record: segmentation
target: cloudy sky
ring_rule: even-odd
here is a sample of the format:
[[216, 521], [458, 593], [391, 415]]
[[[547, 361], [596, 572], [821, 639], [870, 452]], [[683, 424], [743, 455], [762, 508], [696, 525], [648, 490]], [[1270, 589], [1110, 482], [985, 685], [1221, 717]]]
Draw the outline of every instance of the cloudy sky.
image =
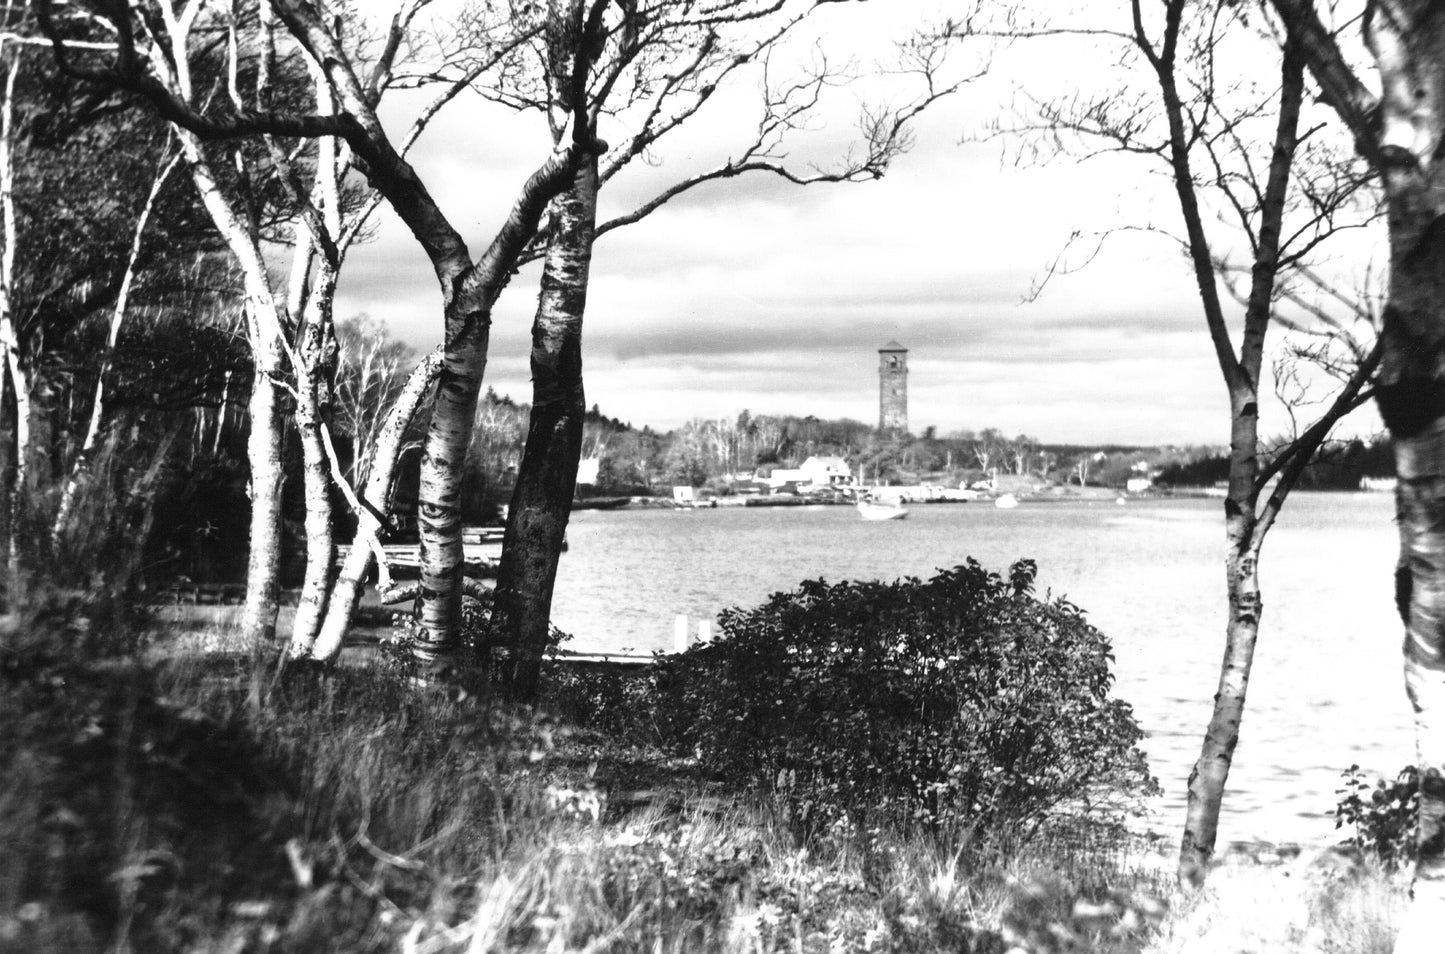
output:
[[[1072, 234], [1128, 225], [1174, 228], [1178, 217], [1167, 182], [1146, 159], [1114, 157], [1020, 165], [998, 141], [979, 141], [984, 122], [1021, 86], [1087, 84], [1100, 50], [1054, 44], [1046, 51], [1011, 50], [997, 57], [991, 77], [934, 106], [917, 126], [916, 144], [880, 182], [800, 188], [761, 177], [703, 186], [638, 224], [600, 238], [595, 251], [584, 342], [588, 400], [613, 417], [666, 430], [693, 418], [780, 412], [877, 421], [877, 349], [893, 338], [909, 348], [909, 416], [912, 431], [996, 428], [1055, 442], [1226, 444], [1227, 403], [1190, 274], [1175, 244], [1156, 234], [1115, 236], [1084, 270], [1054, 278], [1034, 301], [1024, 299]], [[477, 253], [494, 233], [521, 182], [549, 148], [544, 121], [465, 103], [437, 121], [412, 158]], [[440, 296], [428, 264], [396, 219], [382, 216], [376, 240], [354, 252], [342, 277], [338, 316], [367, 312], [419, 347], [440, 340]], [[888, 52], [879, 39], [905, 35], [910, 22], [940, 4], [893, 0], [864, 7], [841, 5], [824, 19], [821, 36], [832, 60], [855, 57], [864, 75], [850, 88], [838, 90], [799, 151], [823, 159], [848, 147], [859, 100], [899, 94], [866, 68]], [[757, 79], [754, 75], [718, 99], [714, 114], [699, 116], [686, 136], [658, 151], [658, 160], [603, 191], [601, 218], [624, 211], [676, 178], [714, 163], [742, 141], [754, 116]], [[527, 348], [539, 267], [532, 264], [514, 280], [495, 312], [487, 382], [501, 393], [528, 400]], [[393, 105], [390, 116], [400, 130], [416, 99]], [[1277, 411], [1265, 420], [1284, 427]]]

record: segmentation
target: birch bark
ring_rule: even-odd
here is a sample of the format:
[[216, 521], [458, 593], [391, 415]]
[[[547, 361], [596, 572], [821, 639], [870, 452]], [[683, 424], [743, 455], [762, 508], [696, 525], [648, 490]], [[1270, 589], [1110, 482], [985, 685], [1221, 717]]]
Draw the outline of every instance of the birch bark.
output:
[[331, 494], [332, 467], [323, 432], [330, 391], [328, 351], [334, 354], [331, 314], [336, 285], [336, 271], [322, 259], [305, 311], [299, 345], [293, 353], [297, 394], [295, 419], [301, 443], [303, 460], [303, 493], [305, 502], [306, 566], [288, 650], [292, 659], [310, 655], [324, 616], [330, 590], [335, 550], [335, 532]]
[[1309, 0], [1272, 0], [1272, 5], [1302, 49], [1322, 97], [1354, 135], [1357, 148], [1382, 177], [1385, 192], [1391, 268], [1381, 341], [1378, 403], [1393, 440], [1398, 478], [1397, 509], [1401, 551], [1396, 571], [1397, 603], [1405, 628], [1403, 653], [1406, 690], [1414, 711], [1420, 783], [1417, 854], [1410, 907], [1394, 947], [1396, 954], [1437, 952], [1445, 929], [1445, 227], [1445, 7], [1429, 0], [1375, 0], [1367, 5], [1362, 27], [1381, 82], [1378, 96], [1364, 86]]
[[438, 655], [458, 649], [461, 620], [462, 577], [464, 564], [460, 499], [462, 476], [486, 362], [492, 309], [511, 276], [548, 203], [571, 182], [584, 149], [565, 133], [554, 156], [526, 182], [508, 219], [483, 257], [460, 277], [455, 295], [446, 302], [446, 336], [443, 363], [421, 465], [418, 509], [421, 573], [420, 636], [415, 646], [416, 655], [424, 664], [436, 661]]
[[281, 519], [283, 412], [279, 385], [285, 369], [281, 322], [256, 238], [224, 195], [195, 136], [183, 127], [173, 125], [201, 202], [241, 268], [245, 291], [244, 314], [255, 368], [248, 408], [249, 424], [247, 447], [251, 508], [246, 593], [238, 628], [244, 641], [263, 645], [274, 638], [279, 601], [279, 574], [282, 542]]
[[[1306, 465], [1339, 420], [1359, 405], [1379, 355], [1352, 345], [1353, 365], [1349, 379], [1314, 423], [1277, 450], [1269, 461], [1260, 460], [1260, 392], [1266, 341], [1282, 291], [1281, 270], [1302, 267], [1302, 258], [1337, 230], [1337, 216], [1347, 215], [1348, 206], [1319, 207], [1290, 198], [1299, 180], [1305, 193], [1314, 189], [1313, 170], [1297, 168], [1306, 63], [1297, 38], [1290, 36], [1280, 50], [1277, 102], [1228, 104], [1230, 91], [1217, 84], [1215, 55], [1230, 31], [1247, 28], [1228, 11], [1201, 8], [1184, 0], [1167, 0], [1155, 6], [1132, 0], [1129, 41], [1151, 68], [1167, 129], [1162, 151], [1153, 145], [1153, 134], [1104, 103], [1088, 114], [1053, 113], [1059, 126], [1101, 137], [1124, 151], [1161, 155], [1168, 163], [1185, 230], [1181, 242], [1192, 268], [1208, 335], [1230, 403], [1230, 445], [1228, 485], [1224, 505], [1224, 569], [1227, 600], [1224, 648], [1211, 715], [1188, 784], [1185, 822], [1177, 874], [1183, 887], [1197, 887], [1205, 879], [1217, 840], [1220, 813], [1244, 715], [1263, 608], [1259, 564], [1266, 536]], [[1218, 286], [1234, 273], [1213, 254], [1203, 191], [1212, 189], [1248, 241], [1247, 293], [1232, 289], [1245, 307], [1233, 335]], [[1273, 114], [1273, 128], [1254, 145], [1249, 123]], [[1145, 20], [1162, 14], [1162, 23], [1151, 32]]]
[[1407, 692], [1414, 711], [1420, 788], [1417, 854], [1412, 906], [1395, 947], [1397, 954], [1437, 951], [1445, 928], [1445, 227], [1445, 10], [1437, 3], [1381, 0], [1366, 20], [1366, 36], [1381, 76], [1379, 158], [1387, 195], [1390, 251], [1389, 303], [1385, 312], [1380, 409], [1393, 438], [1398, 478], [1398, 520], [1401, 538], [1399, 594], [1405, 630], [1404, 665]]
[[[314, 177], [308, 194], [293, 192], [291, 199], [298, 209], [297, 241], [293, 262], [293, 292], [290, 302], [290, 313], [299, 317], [296, 346], [289, 352], [296, 382], [296, 423], [302, 447], [306, 540], [306, 567], [289, 645], [289, 656], [294, 659], [310, 656], [324, 617], [332, 583], [336, 548], [332, 493], [333, 463], [327, 428], [334, 397], [337, 347], [333, 311], [339, 271], [344, 252], [338, 167], [341, 162], [335, 138], [324, 136], [316, 140]], [[309, 62], [320, 115], [333, 115], [336, 107], [323, 71], [314, 60]], [[291, 180], [291, 167], [281, 150], [268, 140], [275, 164], [287, 181]]]
[[51, 535], [58, 540], [68, 525], [75, 495], [80, 483], [84, 478], [102, 430], [106, 384], [119, 335], [125, 319], [131, 289], [147, 226], [161, 192], [180, 160], [178, 154], [165, 162], [156, 175], [137, 220], [125, 268], [109, 322], [86, 430], [61, 495]]
[[527, 699], [534, 697], [541, 660], [549, 638], [551, 605], [558, 564], [575, 490], [586, 409], [582, 370], [582, 334], [596, 217], [598, 183], [596, 159], [584, 160], [569, 189], [554, 200], [551, 229], [532, 334], [531, 367], [534, 394], [527, 440], [510, 507], [489, 633], [491, 645], [510, 647], [507, 686], [514, 698]]
[[[298, 137], [344, 137], [370, 182], [408, 227], [432, 263], [443, 296], [444, 358], [422, 464], [419, 522], [423, 560], [420, 658], [428, 659], [455, 646], [459, 636], [461, 566], [460, 475], [485, 364], [492, 308], [534, 236], [546, 203], [570, 185], [583, 156], [605, 156], [608, 147], [595, 138], [598, 119], [634, 106], [641, 124], [597, 177], [603, 183], [699, 111], [724, 79], [751, 64], [764, 64], [770, 51], [825, 3], [726, 0], [705, 10], [689, 5], [550, 0], [513, 13], [513, 31], [426, 112], [422, 120], [493, 67], [510, 83], [507, 61], [521, 48], [537, 49], [546, 72], [545, 81], [500, 93], [501, 101], [546, 110], [554, 133], [554, 152], [520, 189], [512, 213], [477, 260], [405, 157], [411, 139], [396, 148], [376, 111], [409, 24], [423, 4], [403, 4], [366, 78], [345, 48], [338, 23], [322, 6], [298, 0], [272, 0], [262, 7], [263, 28], [271, 11], [324, 73], [339, 108], [334, 115], [309, 115], [263, 102], [209, 115], [184, 88], [152, 82], [143, 69], [188, 69], [180, 46], [157, 66], [150, 50], [136, 42], [136, 20], [146, 41], [151, 39], [150, 19], [115, 5], [92, 6], [87, 13], [111, 23], [117, 44], [114, 56], [81, 63], [57, 27], [53, 0], [36, 0], [37, 19], [63, 69], [73, 75], [126, 89], [148, 100], [161, 116], [213, 141], [268, 134]], [[943, 62], [942, 39], [909, 46], [906, 70], [925, 91], [904, 107], [864, 111], [861, 149], [832, 170], [795, 171], [784, 159], [783, 141], [840, 75], [826, 68], [791, 84], [765, 89], [755, 138], [725, 163], [676, 183], [630, 212], [597, 226], [596, 234], [639, 221], [697, 185], [760, 171], [798, 184], [867, 181], [879, 177], [910, 142], [909, 123], [923, 110], [979, 74], [944, 83], [937, 72]], [[201, 2], [177, 10], [169, 0], [157, 3], [168, 39], [186, 34]]]
[[323, 662], [333, 661], [340, 651], [361, 593], [362, 582], [374, 558], [378, 561], [378, 590], [386, 590], [389, 585], [389, 575], [381, 557], [375, 557], [370, 547], [362, 545], [364, 540], [374, 540], [382, 529], [382, 521], [390, 512], [395, 471], [400, 458], [405, 433], [434, 387], [441, 370], [440, 354], [434, 352], [426, 356], [413, 371], [401, 393], [393, 404], [373, 444], [361, 506], [357, 509], [358, 531], [338, 574], [327, 604], [325, 619], [311, 651], [311, 657]]
[[1205, 295], [1207, 320], [1230, 399], [1231, 417], [1230, 467], [1225, 508], [1227, 616], [1225, 645], [1212, 712], [1198, 757], [1189, 777], [1185, 825], [1178, 868], [1182, 883], [1200, 885], [1214, 851], [1223, 796], [1239, 738], [1263, 606], [1258, 573], [1259, 556], [1271, 521], [1259, 521], [1259, 387], [1266, 335], [1272, 315], [1282, 227], [1294, 155], [1298, 142], [1298, 125], [1303, 93], [1303, 61], [1292, 48], [1284, 53], [1278, 120], [1267, 180], [1260, 210], [1260, 223], [1241, 348], [1236, 358], [1217, 299], [1215, 271], [1197, 203], [1193, 207], [1182, 106], [1172, 80], [1164, 83], [1166, 107], [1169, 111], [1176, 184], [1187, 221], [1197, 278]]
[[0, 227], [3, 246], [0, 250], [0, 358], [4, 359], [0, 372], [8, 375], [15, 407], [13, 428], [12, 471], [6, 491], [6, 551], [8, 579], [13, 587], [20, 571], [19, 545], [21, 508], [29, 477], [31, 406], [31, 383], [23, 362], [13, 312], [14, 272], [17, 232], [14, 204], [14, 101], [16, 80], [19, 70], [19, 51], [0, 43], [0, 63], [5, 70], [3, 99], [0, 103]]

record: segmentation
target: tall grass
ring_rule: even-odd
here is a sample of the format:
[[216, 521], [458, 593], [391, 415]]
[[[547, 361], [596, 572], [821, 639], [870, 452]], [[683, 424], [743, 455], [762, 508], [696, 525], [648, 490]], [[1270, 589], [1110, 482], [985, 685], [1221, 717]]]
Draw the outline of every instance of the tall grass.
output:
[[1148, 949], [1149, 954], [1229, 954], [1248, 951], [1267, 951], [1276, 954], [1390, 954], [1408, 901], [1408, 877], [1350, 850], [1326, 849], [1272, 864], [1223, 864], [1216, 867], [1202, 892], [1175, 907]]
[[[416, 685], [386, 667], [281, 674], [246, 657], [187, 656], [152, 665], [112, 662], [102, 666], [31, 654], [20, 664], [6, 645], [0, 701], [0, 855], [0, 948], [33, 951], [135, 950], [400, 951], [978, 951], [1219, 952], [1257, 950], [1370, 954], [1388, 949], [1403, 887], [1365, 864], [1222, 867], [1200, 899], [1172, 900], [1154, 848], [1118, 834], [1056, 829], [1022, 845], [980, 853], [961, 841], [893, 825], [805, 843], [765, 799], [734, 797], [699, 783], [695, 767], [652, 761], [633, 747], [534, 714]], [[637, 807], [619, 796], [639, 779], [663, 795]]]
[[[1146, 922], [1127, 923], [1122, 905], [1099, 924], [1075, 925], [1074, 898], [1096, 902], [1123, 883], [1142, 885], [1113, 858], [1061, 852], [1009, 859], [969, 860], [961, 845], [883, 830], [805, 845], [768, 805], [701, 792], [689, 771], [677, 775], [669, 797], [634, 810], [608, 803], [595, 779], [608, 774], [619, 789], [638, 753], [528, 713], [421, 687], [382, 667], [278, 674], [246, 657], [184, 657], [161, 664], [90, 664], [31, 654], [25, 666], [5, 664], [0, 716], [11, 731], [0, 758], [0, 842], [8, 862], [0, 879], [0, 942], [34, 950], [513, 950], [517, 951], [1004, 950], [1022, 918], [1048, 915], [1083, 936], [1113, 939], [1102, 950], [1137, 950]], [[1047, 869], [1054, 880], [1048, 905], [1025, 886]]]

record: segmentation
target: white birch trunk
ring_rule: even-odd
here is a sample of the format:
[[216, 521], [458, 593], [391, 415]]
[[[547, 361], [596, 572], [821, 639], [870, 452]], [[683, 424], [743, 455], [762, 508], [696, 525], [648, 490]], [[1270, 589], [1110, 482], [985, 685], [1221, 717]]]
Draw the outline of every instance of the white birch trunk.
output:
[[460, 634], [463, 563], [460, 499], [463, 470], [487, 357], [492, 307], [504, 289], [547, 204], [570, 183], [580, 158], [567, 135], [558, 150], [524, 185], [507, 220], [482, 258], [459, 278], [445, 305], [446, 327], [443, 364], [421, 465], [418, 509], [421, 573], [420, 635], [414, 650], [419, 660], [426, 664], [457, 648]]
[[1397, 511], [1402, 550], [1397, 567], [1397, 605], [1405, 626], [1404, 663], [1406, 689], [1415, 714], [1419, 795], [1417, 857], [1410, 905], [1394, 947], [1396, 954], [1436, 954], [1445, 935], [1445, 229], [1445, 30], [1445, 7], [1429, 0], [1378, 0], [1366, 6], [1363, 29], [1381, 80], [1378, 97], [1360, 83], [1312, 4], [1303, 0], [1273, 0], [1272, 4], [1305, 51], [1322, 96], [1350, 128], [1360, 149], [1384, 182], [1390, 253], [1390, 273], [1376, 392], [1381, 414], [1392, 435], [1398, 476]]
[[582, 335], [595, 230], [598, 182], [595, 158], [588, 158], [579, 169], [570, 188], [553, 202], [552, 226], [534, 324], [531, 360], [533, 399], [527, 439], [509, 512], [495, 595], [490, 636], [494, 643], [511, 647], [512, 657], [506, 672], [510, 696], [529, 700], [536, 694], [540, 667], [550, 632], [550, 613], [559, 559], [574, 495], [586, 410], [582, 368]]
[[[281, 507], [283, 479], [283, 420], [280, 389], [274, 379], [282, 360], [279, 344], [274, 337], [270, 342], [253, 342], [253, 354], [256, 366], [248, 408], [249, 426], [247, 452], [250, 474], [247, 492], [251, 503], [246, 589], [239, 627], [242, 638], [250, 645], [268, 645], [275, 637], [276, 618], [279, 610], [279, 576], [282, 545]], [[252, 301], [247, 301], [248, 311], [258, 305]]]
[[122, 279], [112, 311], [99, 367], [86, 431], [73, 462], [70, 474], [63, 488], [52, 530], [53, 539], [58, 541], [67, 528], [75, 495], [88, 467], [101, 433], [106, 382], [112, 363], [114, 352], [126, 314], [129, 296], [142, 246], [145, 230], [156, 205], [159, 195], [170, 175], [180, 161], [179, 154], [171, 159], [158, 171], [138, 218]]
[[421, 567], [421, 633], [414, 649], [419, 660], [430, 664], [441, 654], [457, 649], [461, 620], [461, 583], [464, 566], [460, 501], [465, 460], [488, 350], [490, 319], [490, 301], [485, 310], [448, 314], [449, 329], [421, 463], [418, 497], [419, 560]]
[[[393, 482], [406, 431], [435, 385], [441, 370], [441, 355], [432, 352], [414, 370], [393, 405], [373, 445], [373, 451], [367, 467], [367, 478], [357, 515], [359, 525], [357, 534], [343, 563], [328, 600], [325, 619], [311, 652], [312, 657], [325, 663], [334, 660], [340, 651], [361, 593], [362, 582], [373, 559], [372, 549], [362, 545], [364, 539], [376, 537], [382, 530], [381, 518], [390, 513]], [[383, 562], [378, 568], [383, 573], [377, 588], [384, 589], [389, 579]]]
[[303, 328], [303, 340], [296, 356], [297, 388], [296, 422], [302, 445], [307, 563], [289, 646], [289, 656], [294, 659], [310, 656], [325, 612], [335, 555], [334, 526], [331, 496], [331, 467], [324, 437], [323, 405], [329, 395], [329, 377], [326, 372], [324, 357], [330, 325], [330, 310], [336, 283], [335, 272], [324, 263], [319, 269], [320, 277], [312, 291]]
[[249, 431], [247, 449], [250, 472], [248, 493], [251, 505], [246, 593], [239, 626], [242, 639], [252, 643], [266, 643], [274, 638], [279, 601], [279, 573], [282, 543], [280, 515], [281, 511], [283, 421], [278, 384], [284, 369], [281, 323], [264, 262], [255, 239], [220, 189], [193, 133], [173, 126], [202, 203], [241, 268], [246, 295], [244, 317], [255, 366], [249, 406]]
[[20, 533], [21, 505], [26, 493], [29, 478], [31, 407], [31, 384], [22, 357], [13, 312], [14, 267], [17, 239], [17, 231], [14, 204], [13, 115], [15, 85], [19, 69], [19, 49], [9, 50], [0, 45], [0, 59], [6, 71], [3, 99], [0, 103], [0, 227], [4, 246], [0, 250], [0, 356], [4, 356], [0, 373], [8, 374], [14, 394], [15, 406], [12, 483], [6, 488], [6, 555], [9, 581], [14, 585], [20, 570]]
[[10, 312], [9, 295], [5, 294], [0, 304], [0, 352], [3, 352], [5, 367], [10, 379], [15, 401], [12, 484], [7, 489], [6, 553], [9, 578], [12, 582], [17, 579], [21, 567], [19, 538], [22, 506], [29, 485], [29, 462], [31, 454], [31, 418], [32, 412], [29, 377], [20, 359]]
[[[1185, 108], [1176, 80], [1173, 61], [1152, 56], [1169, 124], [1171, 169], [1187, 232], [1189, 250], [1207, 326], [1230, 401], [1231, 429], [1229, 488], [1224, 507], [1226, 534], [1225, 572], [1228, 601], [1225, 647], [1212, 711], [1197, 760], [1189, 776], [1185, 820], [1177, 872], [1182, 887], [1195, 888], [1203, 882], [1214, 853], [1220, 813], [1245, 710], [1249, 682], [1263, 604], [1257, 569], [1260, 552], [1271, 521], [1258, 519], [1258, 386], [1278, 270], [1282, 223], [1286, 207], [1304, 89], [1304, 63], [1291, 43], [1283, 54], [1278, 113], [1266, 185], [1252, 214], [1258, 223], [1242, 339], [1236, 355], [1219, 299], [1215, 264], [1204, 226], [1190, 162], [1190, 139], [1184, 118]], [[1172, 49], [1186, 2], [1170, 0], [1166, 21]]]
[[1445, 235], [1439, 224], [1445, 221], [1445, 15], [1438, 3], [1380, 0], [1367, 21], [1367, 36], [1381, 74], [1380, 155], [1387, 199], [1390, 251], [1389, 303], [1385, 310], [1379, 392], [1380, 410], [1393, 438], [1398, 476], [1398, 519], [1402, 543], [1398, 580], [1400, 610], [1405, 624], [1404, 661], [1406, 689], [1415, 714], [1419, 800], [1417, 856], [1410, 909], [1394, 950], [1399, 954], [1438, 952], [1445, 933]]
[[[239, 626], [242, 639], [257, 645], [273, 640], [279, 601], [279, 574], [282, 539], [280, 516], [283, 475], [282, 462], [283, 426], [279, 386], [285, 367], [282, 322], [257, 236], [248, 226], [246, 217], [234, 207], [219, 185], [196, 135], [173, 121], [172, 126], [202, 205], [236, 260], [243, 277], [245, 297], [244, 308], [248, 341], [253, 355], [254, 375], [249, 406], [249, 432], [247, 445], [251, 507], [246, 595]], [[178, 10], [167, 2], [158, 7], [166, 28], [164, 39], [169, 45], [168, 55], [146, 57], [155, 80], [181, 103], [195, 101], [189, 60], [191, 33], [203, 6], [195, 2]], [[237, 55], [234, 32], [228, 50], [232, 67]], [[233, 83], [227, 90], [233, 100], [239, 100]]]

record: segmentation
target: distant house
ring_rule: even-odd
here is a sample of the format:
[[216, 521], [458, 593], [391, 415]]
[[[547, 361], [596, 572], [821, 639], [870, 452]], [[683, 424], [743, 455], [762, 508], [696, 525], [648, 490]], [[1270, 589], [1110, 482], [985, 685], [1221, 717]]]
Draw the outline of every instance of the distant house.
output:
[[1126, 479], [1126, 491], [1130, 493], [1142, 493], [1152, 489], [1154, 473], [1152, 466], [1146, 461], [1141, 461], [1132, 465], [1130, 469], [1133, 476]]
[[800, 467], [791, 469], [779, 468], [773, 470], [767, 481], [774, 490], [782, 489], [787, 485], [794, 485], [799, 489], [807, 488], [811, 489], [849, 484], [852, 475], [845, 461], [838, 457], [821, 457], [813, 456], [806, 459]]
[[845, 485], [851, 482], [852, 474], [848, 465], [843, 458], [834, 456], [821, 457], [813, 456], [805, 460], [799, 469], [810, 478], [814, 486], [834, 486]]

